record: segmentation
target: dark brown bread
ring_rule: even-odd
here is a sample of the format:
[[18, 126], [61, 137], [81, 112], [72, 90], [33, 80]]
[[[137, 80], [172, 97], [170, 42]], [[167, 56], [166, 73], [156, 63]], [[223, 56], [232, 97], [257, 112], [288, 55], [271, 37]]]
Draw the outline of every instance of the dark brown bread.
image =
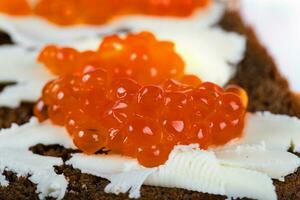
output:
[[0, 45], [8, 44], [12, 44], [13, 43], [9, 35], [5, 33], [0, 30]]
[[298, 97], [290, 91], [287, 81], [279, 73], [273, 60], [264, 47], [262, 47], [254, 32], [251, 28], [245, 26], [240, 18], [238, 13], [234, 12], [230, 12], [225, 14], [220, 24], [226, 30], [240, 33], [247, 36], [247, 48], [244, 60], [239, 64], [237, 73], [230, 82], [241, 86], [245, 88], [250, 98], [249, 101], [249, 111], [263, 111], [267, 110], [277, 114], [287, 114], [291, 116], [295, 116], [300, 117], [300, 102]]
[[[258, 111], [267, 110], [275, 113], [288, 114], [288, 115], [300, 117], [300, 104], [296, 97], [289, 90], [286, 80], [280, 76], [272, 59], [264, 48], [260, 44], [252, 30], [243, 24], [238, 13], [232, 12], [227, 12], [220, 23], [224, 29], [241, 33], [247, 36], [247, 50], [245, 58], [238, 67], [238, 72], [230, 82], [237, 84], [245, 88], [249, 94], [250, 100], [249, 111]], [[64, 199], [105, 199], [109, 200], [118, 199], [128, 199], [127, 195], [120, 195], [118, 196], [104, 193], [104, 188], [108, 182], [105, 180], [91, 175], [83, 174], [78, 170], [74, 169], [69, 166], [60, 166], [55, 168], [57, 173], [63, 173], [69, 181], [68, 191]], [[179, 189], [142, 186], [142, 199], [193, 199], [214, 200], [225, 199], [225, 197], [200, 193]], [[35, 193], [36, 186], [25, 178], [17, 178], [12, 172], [6, 172], [5, 174], [11, 183], [7, 188], [0, 187], [0, 199], [39, 199]], [[0, 108], [0, 128], [7, 127], [13, 122], [22, 123], [26, 122], [32, 114], [32, 104], [24, 103], [18, 109]], [[300, 199], [300, 169], [297, 172], [287, 177], [285, 182], [275, 181], [278, 197], [281, 200]], [[43, 155], [62, 157], [65, 160], [70, 157], [72, 151], [56, 145], [50, 146], [36, 145], [30, 149], [35, 153]]]

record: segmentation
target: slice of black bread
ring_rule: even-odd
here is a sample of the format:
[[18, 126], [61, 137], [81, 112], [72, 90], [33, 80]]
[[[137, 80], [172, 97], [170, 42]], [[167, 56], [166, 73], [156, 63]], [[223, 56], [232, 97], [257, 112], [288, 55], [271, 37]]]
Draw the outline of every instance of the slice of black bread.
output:
[[[291, 116], [296, 116], [300, 118], [300, 103], [296, 96], [289, 90], [288, 83], [278, 72], [272, 59], [258, 41], [252, 29], [244, 25], [239, 14], [235, 12], [227, 12], [219, 23], [224, 29], [241, 33], [247, 36], [247, 48], [246, 55], [243, 61], [239, 64], [237, 73], [230, 83], [235, 83], [245, 88], [249, 94], [250, 100], [249, 111], [260, 111], [267, 110], [274, 113], [287, 114]], [[82, 174], [79, 170], [73, 169], [69, 166], [58, 166], [56, 169], [57, 173], [63, 173], [69, 181], [68, 191], [64, 199], [124, 199], [128, 199], [128, 195], [116, 195], [104, 193], [104, 188], [108, 182], [106, 180], [87, 174]], [[143, 186], [141, 192], [142, 196], [141, 199], [192, 199], [213, 200], [226, 199], [226, 197], [195, 192], [179, 189]], [[11, 184], [7, 187], [0, 187], [0, 199], [39, 199], [35, 192], [36, 186], [25, 178], [19, 178], [11, 172], [4, 173]], [[300, 169], [297, 172], [288, 176], [284, 182], [275, 181], [277, 193], [280, 200], [300, 199]], [[7, 127], [13, 122], [22, 123], [26, 122], [32, 114], [31, 110], [33, 104], [27, 103], [23, 103], [18, 109], [0, 108], [0, 128]], [[51, 156], [58, 156], [64, 159], [68, 158], [72, 150], [65, 149], [57, 145], [51, 146], [37, 145], [31, 148], [34, 153]], [[0, 36], [0, 40], [9, 43], [9, 37], [4, 37]]]
[[11, 44], [13, 43], [9, 35], [5, 33], [0, 30], [0, 45]]

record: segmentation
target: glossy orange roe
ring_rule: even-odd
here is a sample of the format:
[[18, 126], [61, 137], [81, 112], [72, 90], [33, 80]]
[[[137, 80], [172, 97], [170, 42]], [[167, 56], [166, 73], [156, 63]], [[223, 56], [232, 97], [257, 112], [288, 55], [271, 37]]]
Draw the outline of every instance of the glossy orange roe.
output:
[[[108, 72], [110, 77], [130, 77], [142, 84], [147, 83], [159, 83], [168, 78], [181, 79], [184, 75], [184, 62], [174, 50], [174, 44], [171, 42], [157, 40], [154, 35], [148, 32], [144, 32], [136, 34], [128, 34], [126, 37], [122, 38], [116, 35], [106, 37], [96, 51], [91, 51], [79, 52], [71, 48], [61, 48], [54, 46], [47, 46], [41, 53], [38, 60], [47, 66], [50, 71], [57, 75], [64, 75], [72, 73], [82, 73], [100, 67]], [[191, 75], [185, 78], [188, 81], [199, 82], [198, 78]]]
[[78, 52], [71, 48], [58, 48], [54, 46], [47, 46], [38, 57], [49, 69], [60, 77], [50, 82], [44, 87], [41, 98], [35, 107], [34, 113], [41, 122], [49, 117], [54, 124], [65, 126], [77, 147], [87, 154], [92, 154], [104, 148], [116, 153], [137, 158], [140, 163], [147, 167], [157, 166], [164, 163], [168, 158], [170, 152], [176, 144], [186, 145], [196, 143], [205, 149], [212, 146], [222, 145], [233, 139], [241, 136], [244, 124], [244, 119], [248, 100], [247, 93], [237, 86], [231, 85], [224, 89], [210, 82], [201, 82], [196, 76], [184, 74], [184, 65], [181, 59], [175, 52], [172, 43], [159, 41], [151, 34], [146, 32], [135, 35], [130, 34], [122, 39], [116, 36], [107, 37], [97, 51]]
[[41, 0], [36, 3], [31, 5], [25, 0], [0, 0], [0, 11], [15, 15], [22, 15], [31, 14], [40, 16], [58, 24], [65, 25], [84, 23], [85, 24], [102, 24], [117, 16], [125, 15], [138, 14], [166, 16], [186, 17], [192, 14], [195, 9], [207, 7], [211, 0]]
[[109, 81], [108, 73], [103, 69], [98, 69], [82, 74], [64, 76], [47, 84], [44, 89], [42, 97], [35, 109], [35, 114], [41, 121], [49, 117], [54, 124], [66, 126], [76, 146], [87, 154], [92, 154], [103, 148], [109, 149], [113, 152], [137, 158], [140, 163], [147, 167], [158, 166], [166, 161], [170, 152], [176, 144], [188, 144], [197, 143], [204, 149], [211, 146], [222, 145], [233, 139], [241, 136], [244, 124], [245, 108], [242, 97], [232, 92], [226, 92], [213, 83], [205, 82], [195, 87], [189, 86], [170, 79], [161, 84], [138, 84], [135, 80], [128, 78], [120, 78]]
[[4, 0], [0, 0], [0, 11], [8, 14], [15, 15], [27, 15], [31, 13], [31, 9], [26, 0], [8, 0], [10, 1]]

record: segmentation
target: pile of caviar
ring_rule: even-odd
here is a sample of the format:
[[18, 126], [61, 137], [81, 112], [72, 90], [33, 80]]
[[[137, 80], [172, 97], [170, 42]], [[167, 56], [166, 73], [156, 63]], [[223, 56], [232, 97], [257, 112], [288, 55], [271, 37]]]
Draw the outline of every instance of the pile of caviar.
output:
[[157, 40], [153, 34], [148, 32], [142, 32], [135, 34], [128, 34], [124, 37], [120, 37], [116, 35], [106, 37], [96, 51], [89, 51], [79, 52], [72, 48], [61, 48], [52, 45], [45, 47], [39, 55], [38, 60], [42, 63], [53, 73], [60, 76], [75, 73], [83, 73], [96, 68], [101, 68], [105, 70], [109, 73], [109, 77], [128, 77], [133, 79], [142, 84], [149, 83], [159, 83], [166, 79], [171, 78], [178, 80], [183, 78], [186, 81], [198, 83], [197, 77], [188, 76], [184, 75], [184, 63], [180, 56], [175, 52], [174, 45], [172, 42]]
[[151, 15], [184, 17], [192, 14], [197, 9], [206, 7], [210, 2], [210, 0], [40, 0], [33, 4], [29, 4], [29, 0], [0, 0], [0, 11], [13, 15], [37, 15], [45, 18], [53, 22], [61, 25], [82, 24], [102, 24], [112, 19], [117, 16], [137, 14]]
[[135, 80], [128, 78], [120, 78], [110, 81], [105, 70], [100, 68], [81, 75], [72, 75], [64, 76], [47, 84], [43, 91], [42, 97], [35, 107], [35, 114], [41, 122], [49, 117], [54, 124], [65, 126], [77, 147], [87, 154], [92, 154], [104, 148], [116, 153], [136, 158], [143, 165], [147, 167], [157, 166], [164, 163], [173, 147], [178, 144], [199, 144], [202, 149], [212, 146], [221, 145], [242, 135], [247, 97], [246, 93], [241, 89], [235, 86], [230, 87], [225, 90], [212, 83], [204, 82], [195, 87], [183, 84], [174, 80], [170, 79], [161, 84], [138, 84]]
[[71, 48], [60, 48], [53, 46], [46, 47], [41, 53], [39, 58], [51, 71], [60, 77], [46, 84], [42, 92], [42, 96], [35, 107], [34, 112], [40, 122], [49, 118], [54, 124], [65, 126], [77, 147], [87, 154], [93, 154], [104, 148], [115, 153], [137, 158], [140, 163], [147, 167], [157, 166], [165, 162], [174, 146], [178, 144], [199, 144], [201, 148], [205, 149], [212, 146], [222, 145], [233, 139], [241, 136], [244, 124], [244, 118], [247, 105], [247, 95], [244, 90], [236, 86], [230, 86], [224, 89], [210, 82], [203, 82], [195, 76], [184, 74], [184, 63], [174, 50], [173, 44], [169, 42], [159, 41], [150, 33], [144, 32], [137, 34], [130, 34], [122, 38], [115, 36], [106, 37], [97, 51], [78, 52]]

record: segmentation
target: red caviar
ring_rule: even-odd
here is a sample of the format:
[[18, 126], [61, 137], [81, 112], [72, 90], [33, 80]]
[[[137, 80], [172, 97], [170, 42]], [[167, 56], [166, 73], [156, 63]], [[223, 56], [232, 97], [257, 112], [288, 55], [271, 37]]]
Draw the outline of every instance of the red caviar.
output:
[[[172, 78], [179, 79], [184, 77], [184, 63], [180, 56], [175, 52], [173, 42], [159, 41], [150, 32], [142, 32], [137, 34], [128, 34], [124, 39], [116, 35], [106, 37], [96, 51], [91, 51], [79, 52], [71, 48], [61, 48], [51, 45], [44, 48], [39, 57], [38, 60], [46, 65], [50, 71], [57, 75], [64, 75], [72, 73], [82, 73], [100, 67], [106, 70], [109, 74], [109, 76], [120, 77], [129, 77], [134, 79], [141, 83], [158, 83], [168, 78]], [[200, 81], [191, 75], [187, 79], [194, 82]]]
[[26, 15], [30, 14], [30, 7], [27, 1], [28, 0], [12, 0], [8, 1], [4, 0], [0, 0], [0, 11], [3, 12], [13, 15]]
[[87, 24], [102, 24], [112, 19], [117, 16], [136, 14], [183, 17], [191, 15], [196, 8], [204, 8], [209, 4], [211, 0], [41, 0], [33, 4], [29, 4], [27, 0], [9, 0], [11, 1], [1, 0], [0, 3], [0, 11], [13, 15], [27, 15], [31, 14], [40, 16], [58, 24], [65, 25], [84, 23]]
[[[244, 118], [248, 100], [246, 92], [237, 86], [229, 86], [224, 89], [210, 82], [202, 82], [197, 77], [184, 74], [184, 65], [181, 59], [174, 51], [172, 43], [158, 41], [149, 33], [141, 33], [136, 35], [130, 34], [123, 39], [116, 36], [108, 37], [96, 52], [79, 52], [70, 48], [58, 48], [54, 46], [46, 47], [40, 55], [39, 59], [53, 72], [61, 76], [50, 82], [44, 87], [41, 98], [34, 109], [35, 114], [40, 121], [50, 118], [54, 124], [65, 126], [77, 147], [87, 154], [92, 154], [103, 148], [120, 154], [137, 158], [140, 163], [147, 167], [157, 166], [164, 163], [168, 159], [168, 155], [175, 145], [180, 144], [186, 145], [196, 143], [205, 149], [212, 146], [222, 145], [233, 139], [241, 136], [244, 124]], [[151, 67], [156, 71], [155, 76], [146, 69]], [[131, 73], [119, 73], [120, 70], [131, 71]], [[132, 55], [136, 55], [134, 60], [130, 59]], [[177, 73], [169, 73], [175, 69]], [[147, 60], [141, 59], [146, 56]]]
[[[129, 78], [125, 78], [108, 81], [104, 76], [102, 69], [98, 69], [79, 75], [68, 75], [51, 82], [44, 88], [42, 97], [35, 109], [35, 114], [41, 121], [49, 116], [53, 123], [65, 126], [72, 137], [76, 146], [87, 154], [92, 154], [104, 147], [114, 152], [137, 158], [142, 165], [151, 167], [163, 164], [167, 159], [170, 152], [176, 144], [186, 144], [197, 143], [204, 149], [210, 146], [222, 145], [234, 138], [241, 136], [244, 122], [245, 108], [242, 97], [235, 93], [223, 91], [212, 83], [205, 82], [195, 87], [183, 84], [173, 80], [168, 80], [163, 84], [158, 85], [148, 84], [142, 85]], [[95, 77], [88, 83], [89, 87], [85, 86], [87, 77]], [[171, 90], [169, 87], [170, 83], [173, 84]], [[103, 81], [98, 81], [97, 77]], [[46, 108], [48, 112], [44, 113]]]

